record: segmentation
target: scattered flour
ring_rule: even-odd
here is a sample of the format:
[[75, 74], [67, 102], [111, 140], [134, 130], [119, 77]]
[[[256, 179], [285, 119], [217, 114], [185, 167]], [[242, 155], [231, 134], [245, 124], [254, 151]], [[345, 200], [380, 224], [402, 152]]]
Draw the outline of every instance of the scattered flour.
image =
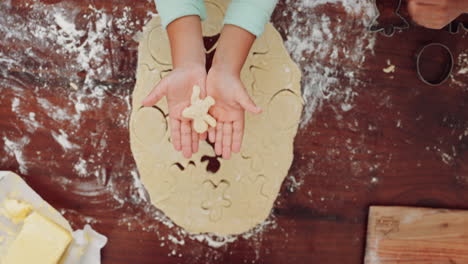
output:
[[185, 246], [185, 240], [181, 239], [179, 240], [175, 237], [174, 236], [169, 234], [167, 237], [168, 240], [175, 244], [183, 246], [184, 244]]
[[53, 137], [60, 145], [64, 150], [65, 151], [78, 148], [78, 146], [77, 145], [70, 142], [68, 138], [68, 136], [61, 128], [58, 133], [54, 131], [51, 132]]
[[458, 70], [457, 74], [467, 74], [468, 72], [468, 49], [467, 51], [460, 54], [458, 58], [458, 65], [460, 65], [460, 69]]
[[134, 183], [134, 187], [136, 188], [138, 196], [138, 199], [145, 200], [143, 201], [148, 201], [146, 191], [138, 175], [138, 172], [135, 170], [133, 170], [130, 172], [133, 178]]
[[459, 77], [464, 76], [468, 73], [468, 49], [467, 49], [462, 52], [461, 51], [456, 61], [456, 65], [459, 67], [457, 71], [452, 73], [451, 78], [451, 83], [455, 85], [460, 87], [467, 88], [467, 86], [464, 81], [459, 80]]
[[19, 99], [15, 97], [14, 99], [13, 97], [12, 104], [12, 112], [17, 113], [19, 112], [19, 107], [20, 101]]
[[86, 164], [87, 164], [85, 160], [84, 159], [80, 157], [78, 162], [74, 164], [74, 171], [80, 176], [86, 176], [87, 172]]
[[36, 119], [36, 113], [32, 112], [29, 112], [26, 117], [21, 114], [18, 115], [23, 122], [25, 123], [27, 131], [31, 133], [33, 133], [41, 126], [37, 120]]
[[[123, 35], [135, 35], [154, 13], [150, 7], [146, 13], [130, 7], [124, 8], [124, 12], [119, 14], [122, 5], [114, 5], [113, 10], [99, 9], [91, 5], [88, 9], [76, 8], [76, 4], [65, 1], [49, 4], [39, 1], [16, 3], [14, 8], [9, 1], [0, 1], [0, 35], [5, 46], [10, 45], [15, 48], [0, 51], [0, 87], [11, 87], [6, 96], [13, 98], [11, 102], [11, 109], [17, 119], [26, 125], [26, 130], [17, 132], [13, 131], [0, 131], [0, 137], [7, 155], [1, 159], [3, 163], [15, 158], [21, 173], [25, 174], [45, 165], [41, 157], [27, 160], [23, 152], [25, 145], [38, 146], [32, 135], [39, 127], [44, 126], [43, 133], [49, 133], [65, 152], [62, 157], [66, 159], [76, 155], [76, 149], [82, 150], [81, 146], [90, 146], [94, 153], [80, 155], [78, 161], [72, 165], [72, 169], [80, 179], [74, 179], [72, 174], [54, 178], [61, 187], [83, 197], [99, 199], [109, 193], [116, 202], [105, 200], [106, 205], [115, 204], [116, 211], [124, 203], [141, 201], [145, 191], [137, 180], [133, 186], [117, 186], [125, 178], [137, 178], [137, 173], [131, 170], [134, 166], [125, 158], [119, 159], [119, 154], [110, 154], [107, 139], [109, 133], [120, 133], [124, 135], [128, 128], [128, 113], [131, 108], [130, 102], [131, 88], [134, 84], [134, 74], [138, 42]], [[115, 162], [114, 167], [116, 171], [120, 168], [131, 168], [127, 174], [121, 174], [108, 170], [109, 159]], [[142, 4], [154, 7], [154, 2], [149, 0], [139, 0]], [[26, 106], [22, 99], [27, 97], [33, 98]], [[137, 194], [130, 197], [123, 191], [127, 191]], [[19, 141], [11, 139], [24, 135]], [[24, 12], [18, 13], [18, 4]], [[58, 97], [66, 100], [55, 101]], [[58, 162], [51, 159], [50, 164]], [[0, 98], [6, 95], [2, 91]], [[22, 14], [27, 14], [26, 19]]]
[[45, 111], [47, 115], [56, 121], [62, 121], [67, 120], [70, 118], [71, 114], [69, 113], [64, 109], [58, 106], [52, 105], [47, 99], [43, 98], [37, 98], [37, 101], [39, 104]]
[[26, 113], [20, 109], [20, 102], [19, 98], [15, 97], [14, 97], [12, 101], [12, 105], [11, 109], [18, 119], [24, 123], [28, 132], [33, 133], [41, 126], [36, 119], [36, 113], [32, 112]]
[[[376, 36], [365, 29], [377, 13], [371, 0], [304, 0], [300, 1], [286, 0], [287, 9], [283, 11], [283, 15], [292, 17], [292, 21], [284, 30], [286, 34], [286, 40], [285, 44], [292, 57], [299, 65], [303, 72], [303, 95], [305, 102], [305, 112], [300, 126], [306, 126], [311, 120], [316, 109], [322, 105], [325, 100], [340, 103], [343, 111], [352, 110], [354, 98], [358, 95], [352, 88], [362, 84], [359, 79], [360, 70], [368, 54], [373, 54]], [[324, 14], [319, 8], [325, 4], [333, 4], [336, 8], [342, 7], [347, 12], [343, 16], [331, 17]]]
[[[348, 24], [342, 22], [348, 17], [340, 18], [341, 26], [331, 26], [337, 23], [334, 19], [314, 10], [323, 4], [335, 4], [340, 5], [348, 12], [347, 16], [364, 16], [365, 20], [370, 20], [375, 13], [374, 7], [370, 1], [287, 1], [293, 20], [286, 30], [286, 45], [292, 56], [304, 70], [304, 77], [303, 84], [306, 103], [306, 114], [303, 120], [303, 124], [307, 124], [311, 119], [313, 113], [323, 100], [342, 100], [342, 111], [349, 111], [353, 106], [353, 99], [357, 95], [352, 89], [359, 84], [359, 69], [365, 60], [365, 54], [372, 54], [375, 41], [374, 35], [366, 33], [364, 21], [361, 31], [356, 25]], [[178, 247], [185, 246], [187, 239], [202, 242], [213, 248], [221, 248], [235, 242], [239, 239], [244, 239], [254, 247], [258, 257], [260, 252], [258, 246], [265, 230], [278, 228], [273, 214], [263, 223], [250, 231], [238, 236], [217, 236], [213, 234], [202, 234], [196, 235], [187, 233], [182, 229], [176, 228], [173, 222], [160, 212], [149, 205], [145, 212], [172, 230], [171, 234], [167, 235], [159, 234], [160, 239], [168, 242], [162, 242], [160, 246], [168, 246], [171, 250], [169, 255], [177, 256]], [[290, 184], [290, 191], [295, 191], [303, 184], [304, 180], [302, 176], [289, 176]], [[135, 215], [120, 219], [120, 223], [130, 228], [134, 227], [133, 222], [137, 221]], [[317, 62], [311, 65], [304, 61], [302, 57], [315, 57]], [[136, 171], [133, 175], [136, 186], [140, 184]], [[346, 40], [351, 38], [353, 42], [351, 47], [345, 45]], [[299, 12], [307, 10], [308, 16], [297, 16]], [[328, 56], [336, 60], [326, 64]], [[346, 80], [345, 85], [341, 86], [341, 80], [344, 76]], [[144, 227], [148, 231], [159, 232], [149, 227]], [[337, 61], [344, 56], [345, 63]], [[142, 190], [140, 196], [144, 196], [144, 190]], [[300, 20], [306, 17], [306, 21]]]
[[[0, 5], [0, 34], [4, 42], [37, 43], [36, 47], [29, 47], [5, 54], [0, 50], [0, 77], [9, 71], [23, 67], [31, 60], [35, 62], [34, 67], [22, 69], [43, 80], [48, 80], [51, 74], [62, 76], [74, 76], [83, 72], [84, 78], [70, 79], [62, 92], [69, 100], [68, 106], [56, 105], [47, 99], [40, 97], [36, 99], [40, 112], [26, 114], [30, 121], [47, 117], [65, 126], [57, 132], [51, 131], [53, 137], [65, 151], [78, 148], [78, 143], [70, 142], [68, 128], [80, 130], [84, 114], [100, 111], [115, 96], [130, 112], [130, 91], [116, 91], [111, 84], [101, 84], [111, 79], [117, 79], [116, 72], [128, 70], [128, 60], [116, 66], [106, 45], [120, 43], [119, 35], [110, 30], [114, 27], [123, 35], [134, 35], [151, 17], [150, 9], [143, 20], [135, 21], [131, 8], [123, 8], [122, 16], [116, 17], [92, 6], [82, 15], [71, 6], [64, 3], [49, 5], [36, 1], [30, 5], [33, 14], [25, 24], [22, 16], [9, 14], [10, 1], [2, 1]], [[376, 12], [370, 0], [304, 0], [300, 1], [286, 0], [286, 14], [292, 17], [291, 23], [281, 28], [286, 37], [286, 46], [293, 58], [303, 70], [303, 93], [306, 104], [302, 125], [306, 125], [312, 120], [313, 114], [325, 101], [339, 102], [342, 111], [351, 111], [356, 93], [354, 89], [359, 83], [360, 71], [368, 53], [372, 55], [376, 37], [365, 30], [367, 23]], [[244, 238], [259, 258], [259, 249], [265, 230], [278, 228], [274, 213], [266, 221], [252, 230], [239, 236], [220, 237], [212, 234], [192, 235], [177, 227], [164, 215], [147, 202], [145, 191], [134, 168], [124, 175], [111, 174], [105, 170], [104, 157], [108, 149], [106, 138], [109, 128], [96, 124], [96, 133], [90, 140], [79, 144], [90, 144], [96, 153], [85, 159], [81, 156], [72, 168], [81, 178], [96, 179], [96, 182], [85, 182], [76, 186], [73, 193], [88, 198], [111, 193], [117, 210], [127, 207], [129, 203], [144, 207], [144, 216], [130, 212], [120, 218], [118, 223], [131, 229], [140, 226], [145, 231], [157, 233], [161, 240], [168, 241], [164, 244], [171, 248], [172, 256], [190, 240], [201, 242], [213, 248], [221, 248]], [[30, 138], [26, 136], [15, 142], [3, 135], [6, 152], [17, 160], [21, 174], [27, 174], [29, 163], [24, 159], [23, 148], [30, 143]], [[318, 8], [329, 3], [347, 12], [339, 17], [330, 17], [322, 13]], [[36, 60], [35, 58], [52, 50], [67, 63]], [[158, 221], [171, 230], [172, 234], [162, 234], [154, 225], [144, 222], [145, 217]], [[132, 178], [131, 195], [119, 188], [120, 177]], [[302, 176], [289, 176], [292, 191], [297, 190], [305, 180]], [[128, 115], [115, 115], [111, 113], [102, 113], [119, 120], [122, 129], [128, 129]], [[65, 189], [77, 182], [65, 177], [59, 180]], [[14, 98], [12, 102], [12, 112], [20, 111], [20, 99]], [[75, 25], [79, 18], [90, 22], [79, 28]], [[119, 79], [120, 83], [133, 85], [133, 78]], [[84, 221], [97, 222], [94, 218], [84, 217]], [[36, 88], [47, 90], [49, 85], [45, 82], [44, 86]], [[313, 58], [314, 63], [307, 62], [304, 58]], [[11, 87], [21, 91], [21, 87]], [[111, 47], [113, 52], [119, 49]], [[74, 213], [69, 209], [65, 213]], [[355, 17], [363, 17], [356, 21]]]
[[211, 247], [215, 248], [219, 248], [233, 242], [237, 240], [237, 237], [233, 236], [221, 237], [215, 235], [209, 234], [201, 234], [199, 235], [190, 235], [189, 238], [193, 240], [196, 240], [200, 242], [204, 242]]
[[3, 139], [5, 146], [4, 145], [4, 150], [10, 155], [14, 157], [15, 157], [19, 167], [19, 171], [23, 174], [27, 174], [28, 173], [28, 169], [27, 167], [28, 163], [25, 158], [23, 152], [24, 147], [30, 143], [30, 138], [25, 136], [15, 142], [15, 141], [11, 140], [5, 136], [4, 135]]
[[292, 192], [293, 192], [297, 190], [301, 187], [304, 182], [304, 179], [301, 177], [302, 178], [296, 177], [300, 179], [299, 180], [294, 177], [293, 175], [289, 175], [287, 179], [289, 180], [289, 191]]

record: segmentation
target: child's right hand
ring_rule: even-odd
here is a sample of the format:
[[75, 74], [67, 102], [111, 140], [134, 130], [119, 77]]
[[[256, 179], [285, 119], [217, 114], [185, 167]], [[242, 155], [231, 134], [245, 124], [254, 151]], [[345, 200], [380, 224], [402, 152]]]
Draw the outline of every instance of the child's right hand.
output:
[[205, 84], [206, 80], [205, 55], [200, 18], [192, 15], [179, 18], [170, 23], [167, 28], [168, 35], [171, 46], [173, 69], [171, 73], [160, 81], [143, 102], [143, 106], [152, 106], [165, 96], [167, 100], [170, 120], [171, 140], [176, 150], [181, 151], [186, 158], [190, 158], [192, 154], [198, 152], [199, 143], [199, 139], [206, 139], [206, 133], [200, 135], [194, 131], [190, 120], [182, 116], [183, 110], [190, 105], [193, 85], [199, 85], [201, 88], [201, 97], [205, 98]]
[[[193, 130], [192, 125], [190, 120], [182, 116], [182, 112], [186, 107], [190, 106], [190, 102], [193, 86], [198, 84], [201, 88], [201, 96], [205, 98], [205, 88], [206, 72], [204, 66], [193, 65], [195, 66], [181, 67], [173, 70], [170, 74], [161, 80], [158, 84], [144, 100], [142, 105], [150, 107], [155, 104], [165, 96], [168, 104], [170, 121], [171, 139], [172, 143], [177, 151], [182, 151], [185, 158], [190, 158], [192, 154], [198, 152], [199, 142], [199, 134]], [[206, 132], [200, 136], [203, 140], [206, 139]]]

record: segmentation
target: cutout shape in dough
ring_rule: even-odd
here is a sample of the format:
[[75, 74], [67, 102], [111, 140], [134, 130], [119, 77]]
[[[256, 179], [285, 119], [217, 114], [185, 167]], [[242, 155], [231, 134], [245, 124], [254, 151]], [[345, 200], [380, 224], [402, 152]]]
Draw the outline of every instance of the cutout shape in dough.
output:
[[210, 220], [214, 222], [218, 221], [222, 218], [223, 208], [228, 208], [231, 204], [231, 202], [225, 195], [226, 190], [229, 188], [229, 183], [223, 179], [218, 185], [215, 184], [211, 181], [206, 181], [203, 186], [205, 187], [204, 191], [206, 198], [201, 205], [203, 209], [208, 211]]
[[200, 88], [197, 84], [193, 88], [191, 99], [191, 105], [185, 109], [182, 114], [183, 117], [187, 118], [192, 120], [193, 127], [196, 132], [201, 134], [208, 130], [208, 125], [212, 127], [216, 127], [216, 121], [208, 112], [211, 106], [215, 105], [215, 101], [210, 95], [203, 99], [200, 99]]
[[[212, 146], [204, 141], [200, 142], [199, 151], [193, 155], [191, 159], [185, 159], [180, 152], [175, 151], [170, 141], [170, 131], [167, 124], [167, 103], [164, 98], [151, 109], [143, 110], [140, 102], [171, 68], [168, 57], [170, 53], [167, 36], [157, 36], [167, 32], [160, 30], [160, 18], [156, 16], [146, 26], [140, 43], [136, 85], [133, 94], [133, 106], [130, 123], [130, 142], [141, 179], [146, 188], [152, 203], [161, 210], [175, 223], [191, 233], [203, 233], [208, 232], [224, 235], [243, 233], [263, 222], [268, 216], [293, 160], [293, 144], [303, 107], [300, 85], [301, 72], [290, 58], [280, 35], [271, 24], [267, 24], [263, 35], [256, 40], [250, 51], [245, 64], [241, 71], [241, 79], [252, 99], [265, 111], [259, 115], [252, 115], [246, 112], [244, 137], [241, 153], [233, 154], [231, 160], [224, 160], [216, 156]], [[204, 36], [211, 36], [219, 34], [222, 27], [224, 15], [230, 0], [206, 0], [208, 19], [202, 24]], [[211, 48], [207, 53], [214, 52]]]

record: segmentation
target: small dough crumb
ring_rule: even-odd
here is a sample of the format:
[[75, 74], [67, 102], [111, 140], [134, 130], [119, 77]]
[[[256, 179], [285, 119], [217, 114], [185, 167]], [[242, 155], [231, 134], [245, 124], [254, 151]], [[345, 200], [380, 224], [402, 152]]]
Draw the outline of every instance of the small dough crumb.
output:
[[396, 66], [390, 63], [392, 62], [389, 60], [387, 60], [387, 63], [388, 67], [384, 68], [383, 67], [383, 72], [388, 74], [389, 73], [394, 73], [396, 68]]
[[205, 133], [208, 129], [208, 125], [212, 127], [216, 127], [216, 121], [208, 112], [211, 106], [215, 104], [215, 100], [212, 97], [208, 96], [204, 99], [200, 99], [200, 87], [196, 85], [193, 87], [193, 91], [191, 99], [191, 106], [187, 107], [182, 113], [183, 117], [194, 120], [192, 121], [194, 130], [198, 133]]
[[389, 67], [383, 69], [384, 72], [387, 73], [391, 73], [395, 72], [395, 65], [392, 65], [388, 66]]
[[71, 85], [69, 86], [75, 90], [78, 90], [78, 86], [74, 83], [72, 82], [68, 85]]

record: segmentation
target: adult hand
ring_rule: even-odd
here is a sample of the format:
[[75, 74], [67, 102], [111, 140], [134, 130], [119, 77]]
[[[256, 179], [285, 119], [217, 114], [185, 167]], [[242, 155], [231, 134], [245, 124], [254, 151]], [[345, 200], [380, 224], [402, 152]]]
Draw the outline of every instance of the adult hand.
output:
[[451, 22], [456, 18], [463, 13], [468, 12], [468, 1], [464, 0], [409, 0], [408, 7], [409, 12], [413, 20], [420, 25], [429, 28], [436, 29], [440, 29], [444, 27]]

